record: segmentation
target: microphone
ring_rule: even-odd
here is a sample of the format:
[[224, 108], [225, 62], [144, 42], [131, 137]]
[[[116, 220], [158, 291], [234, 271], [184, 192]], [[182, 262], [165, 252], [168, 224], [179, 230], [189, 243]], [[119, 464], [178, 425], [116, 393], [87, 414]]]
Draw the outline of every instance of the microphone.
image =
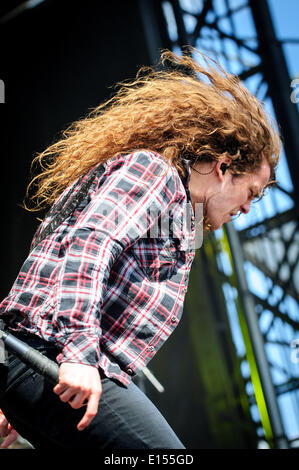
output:
[[51, 360], [38, 351], [12, 335], [0, 329], [0, 341], [2, 340], [7, 350], [17, 357], [31, 368], [40, 374], [45, 377], [45, 379], [54, 385], [58, 384], [59, 367], [57, 363]]

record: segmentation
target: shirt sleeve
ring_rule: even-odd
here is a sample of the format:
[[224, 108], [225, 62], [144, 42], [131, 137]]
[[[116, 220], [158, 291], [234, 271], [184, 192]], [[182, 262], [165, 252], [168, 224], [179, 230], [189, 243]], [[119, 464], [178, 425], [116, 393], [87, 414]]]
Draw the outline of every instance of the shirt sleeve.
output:
[[73, 362], [98, 366], [100, 357], [99, 340], [101, 333], [101, 304], [112, 266], [122, 253], [140, 238], [144, 237], [157, 222], [158, 218], [168, 212], [176, 197], [176, 183], [172, 169], [161, 156], [144, 151], [140, 151], [126, 156], [119, 156], [108, 163], [98, 188], [91, 201], [80, 216], [78, 224], [72, 229], [62, 245], [63, 259], [59, 274], [56, 293], [57, 297], [55, 317], [54, 321], [58, 332], [56, 336], [57, 342], [62, 345], [62, 352], [57, 358], [58, 362]]

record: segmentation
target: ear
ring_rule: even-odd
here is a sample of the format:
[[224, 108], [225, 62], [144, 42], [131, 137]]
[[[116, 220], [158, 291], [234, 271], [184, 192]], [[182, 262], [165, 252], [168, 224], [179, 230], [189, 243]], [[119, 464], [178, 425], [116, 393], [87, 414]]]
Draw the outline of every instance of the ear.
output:
[[225, 173], [227, 168], [228, 168], [227, 164], [223, 163], [222, 163], [220, 167], [221, 170], [224, 176]]
[[217, 163], [215, 168], [216, 174], [221, 182], [223, 181], [224, 177], [225, 174], [230, 165], [232, 160], [231, 159], [226, 157], [227, 158], [222, 159], [219, 161]]

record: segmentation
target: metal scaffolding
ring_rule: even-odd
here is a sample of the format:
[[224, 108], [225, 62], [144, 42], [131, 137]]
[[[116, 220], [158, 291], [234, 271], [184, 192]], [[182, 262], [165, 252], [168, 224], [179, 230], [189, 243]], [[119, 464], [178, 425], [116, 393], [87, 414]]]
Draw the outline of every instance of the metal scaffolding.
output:
[[[249, 363], [251, 375], [246, 379], [248, 394], [259, 437], [266, 440], [271, 447], [288, 448], [298, 443], [299, 434], [295, 435], [290, 432], [286, 423], [287, 414], [291, 412], [299, 429], [299, 373], [294, 348], [298, 334], [299, 318], [298, 301], [299, 295], [298, 236], [299, 118], [297, 105], [290, 99], [292, 78], [289, 74], [283, 50], [283, 41], [277, 40], [267, 0], [173, 0], [163, 1], [153, 0], [151, 14], [144, 22], [147, 32], [153, 23], [153, 18], [163, 12], [163, 22], [160, 17], [152, 42], [152, 60], [157, 58], [157, 47], [168, 47], [181, 54], [186, 46], [190, 45], [219, 61], [226, 70], [240, 77], [244, 83], [271, 111], [279, 126], [283, 143], [283, 158], [287, 160], [292, 187], [281, 180], [275, 189], [271, 190], [264, 201], [257, 203], [254, 216], [248, 223], [238, 221], [231, 223], [219, 234], [214, 237], [213, 244], [219, 244], [230, 260], [230, 267], [235, 275], [238, 298], [235, 302], [246, 351], [240, 360]], [[245, 32], [239, 27], [241, 15], [247, 26]], [[222, 285], [233, 284], [231, 276], [227, 276]], [[219, 276], [223, 276], [225, 268], [219, 263]], [[140, 1], [142, 11], [146, 2]]]
[[[147, 53], [152, 63], [157, 63], [161, 49], [168, 48], [180, 53], [185, 52], [185, 46], [191, 45], [218, 61], [228, 71], [240, 77], [244, 83], [264, 104], [277, 121], [283, 141], [282, 161], [286, 164], [287, 180], [281, 178], [276, 186], [252, 210], [253, 215], [239, 218], [208, 238], [195, 260], [182, 328], [176, 335], [183, 346], [183, 355], [170, 338], [160, 359], [161, 380], [167, 391], [173, 386], [172, 392], [161, 398], [165, 410], [176, 414], [174, 422], [186, 427], [190, 443], [196, 433], [195, 446], [198, 442], [216, 447], [253, 448], [258, 440], [266, 440], [269, 446], [279, 448], [299, 446], [299, 333], [299, 262], [298, 208], [299, 196], [299, 127], [298, 104], [291, 99], [291, 79], [284, 53], [284, 41], [277, 39], [268, 0], [134, 0], [131, 7], [142, 26], [148, 49]], [[51, 1], [20, 1], [2, 1], [0, 25], [4, 26], [41, 4], [61, 9], [65, 2]], [[167, 353], [174, 358], [175, 368], [170, 368]], [[104, 20], [111, 21], [111, 30], [116, 27], [112, 14]], [[293, 424], [293, 432], [287, 422], [291, 415]], [[94, 12], [94, 2], [89, 2], [90, 11]], [[197, 412], [202, 420], [197, 423], [195, 418]], [[113, 6], [117, 13], [120, 0]], [[194, 376], [190, 376], [189, 370], [195, 370]], [[107, 47], [107, 38], [102, 43]], [[181, 360], [182, 367], [177, 367]]]

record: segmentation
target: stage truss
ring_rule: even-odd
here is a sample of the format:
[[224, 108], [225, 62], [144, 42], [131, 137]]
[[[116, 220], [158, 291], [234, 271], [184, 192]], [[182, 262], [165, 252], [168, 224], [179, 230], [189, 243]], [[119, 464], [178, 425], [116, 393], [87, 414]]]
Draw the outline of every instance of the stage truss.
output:
[[[276, 188], [271, 190], [266, 197], [255, 205], [250, 218], [240, 218], [213, 236], [214, 254], [217, 259], [233, 335], [241, 362], [241, 367], [251, 405], [252, 417], [256, 423], [258, 435], [272, 446], [287, 447], [298, 445], [299, 433], [299, 311], [298, 307], [299, 293], [298, 170], [299, 143], [298, 136], [299, 123], [298, 106], [295, 101], [292, 86], [297, 77], [290, 77], [287, 67], [283, 47], [288, 42], [296, 42], [296, 38], [277, 40], [268, 3], [264, 1], [228, 0], [174, 0], [161, 2], [162, 9], [172, 50], [179, 53], [186, 52], [185, 45], [190, 45], [219, 62], [228, 71], [240, 77], [248, 88], [264, 103], [267, 110], [278, 122], [284, 144], [282, 157], [284, 169]], [[233, 257], [242, 256], [245, 275], [245, 288], [240, 288], [240, 275]], [[251, 300], [249, 308], [246, 302], [249, 291]]]

